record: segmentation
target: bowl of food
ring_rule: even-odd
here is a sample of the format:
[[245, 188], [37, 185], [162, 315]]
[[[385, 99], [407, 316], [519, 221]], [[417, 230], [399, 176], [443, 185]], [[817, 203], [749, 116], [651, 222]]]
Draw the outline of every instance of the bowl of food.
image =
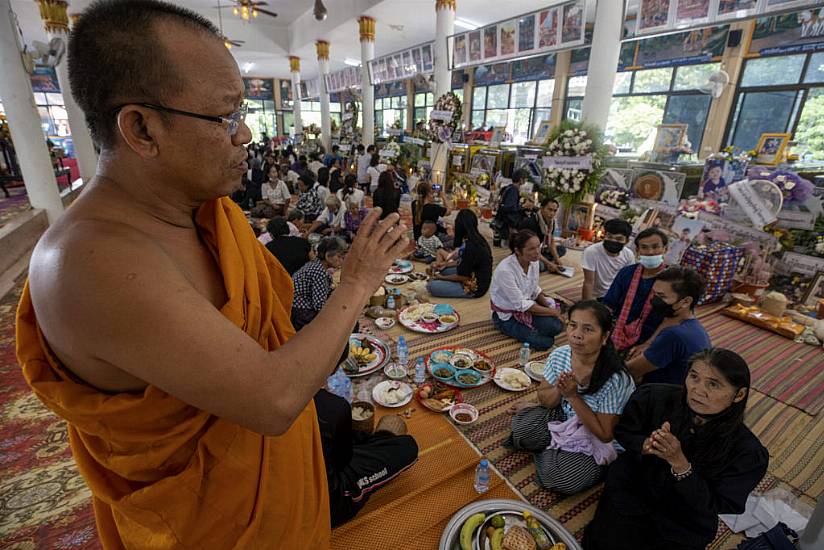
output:
[[390, 363], [384, 368], [384, 372], [389, 379], [396, 380], [401, 380], [407, 378], [407, 370], [400, 365], [395, 363]]
[[431, 367], [431, 372], [434, 378], [438, 380], [445, 381], [451, 381], [455, 375], [456, 369], [452, 366], [446, 363], [434, 363]]
[[446, 325], [450, 325], [454, 324], [457, 320], [457, 317], [453, 314], [445, 314], [439, 316], [438, 319], [442, 324]]
[[375, 324], [381, 329], [387, 330], [395, 325], [395, 320], [389, 317], [380, 317], [375, 320]]
[[458, 369], [468, 369], [472, 367], [474, 363], [474, 359], [475, 358], [463, 353], [454, 353], [450, 360], [451, 364]]
[[449, 350], [438, 350], [431, 353], [431, 360], [435, 363], [449, 363], [453, 353]]
[[482, 377], [477, 371], [469, 369], [463, 369], [455, 371], [454, 378], [456, 385], [463, 387], [474, 387], [480, 382]]
[[484, 374], [491, 372], [493, 366], [489, 362], [483, 359], [478, 359], [480, 360], [475, 361], [473, 365], [472, 364], [472, 369]]
[[438, 322], [439, 318], [437, 314], [429, 312], [430, 313], [424, 313], [421, 317], [421, 321], [425, 323], [434, 323]]
[[524, 371], [529, 377], [538, 382], [542, 381], [544, 378], [543, 374], [545, 366], [544, 362], [540, 361], [530, 361], [525, 367]]
[[479, 413], [475, 407], [467, 403], [457, 403], [450, 408], [449, 413], [450, 417], [458, 424], [463, 425], [471, 424], [478, 419]]

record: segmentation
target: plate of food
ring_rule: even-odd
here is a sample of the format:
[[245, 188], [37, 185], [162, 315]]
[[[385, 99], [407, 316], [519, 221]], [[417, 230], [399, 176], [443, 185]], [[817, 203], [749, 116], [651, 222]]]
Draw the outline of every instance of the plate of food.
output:
[[[480, 386], [492, 380], [495, 375], [495, 365], [491, 358], [481, 352], [467, 348], [456, 346], [446, 346], [432, 351], [426, 359], [427, 369], [432, 376], [451, 386], [459, 388], [472, 388]], [[438, 374], [451, 375], [439, 377]]]
[[400, 260], [395, 260], [394, 264], [390, 267], [389, 272], [391, 274], [404, 274], [409, 273], [413, 271], [413, 265], [411, 261], [398, 259]]
[[411, 386], [405, 382], [395, 381], [383, 381], [376, 385], [373, 389], [372, 395], [375, 402], [385, 407], [395, 408], [403, 406], [411, 401], [413, 394], [413, 390]]
[[502, 368], [497, 371], [494, 377], [494, 382], [500, 387], [509, 391], [523, 391], [529, 389], [532, 381], [525, 373], [517, 369], [511, 368]]
[[389, 347], [377, 337], [361, 333], [354, 333], [350, 335], [349, 346], [349, 355], [343, 366], [344, 372], [350, 377], [355, 377], [364, 376], [376, 371], [383, 367], [390, 357]]
[[443, 304], [421, 303], [406, 308], [401, 311], [399, 315], [399, 320], [402, 325], [412, 331], [430, 334], [442, 333], [456, 328], [460, 323], [460, 315], [449, 304]]
[[409, 277], [413, 280], [419, 281], [423, 280], [427, 280], [428, 278], [427, 274], [422, 272], [413, 272], [409, 274]]
[[544, 380], [543, 372], [545, 368], [545, 363], [541, 361], [530, 361], [525, 367], [524, 371], [528, 376], [534, 380], [539, 383]]
[[450, 387], [445, 384], [436, 382], [434, 383], [426, 383], [420, 386], [415, 393], [416, 398], [425, 407], [435, 412], [446, 412], [454, 405], [463, 401], [459, 390]]
[[387, 330], [395, 325], [395, 320], [389, 317], [380, 317], [375, 320], [375, 324], [381, 329]]
[[385, 282], [390, 284], [397, 285], [404, 284], [410, 281], [409, 276], [402, 274], [390, 274], [385, 277]]

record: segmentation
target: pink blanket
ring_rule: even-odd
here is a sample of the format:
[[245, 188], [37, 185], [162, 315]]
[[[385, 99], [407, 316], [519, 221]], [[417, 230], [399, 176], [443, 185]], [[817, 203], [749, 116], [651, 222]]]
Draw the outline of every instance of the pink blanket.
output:
[[583, 454], [593, 457], [598, 465], [607, 465], [617, 458], [617, 453], [612, 443], [605, 443], [593, 435], [583, 424], [576, 415], [563, 422], [549, 422], [548, 427], [552, 439], [548, 448]]

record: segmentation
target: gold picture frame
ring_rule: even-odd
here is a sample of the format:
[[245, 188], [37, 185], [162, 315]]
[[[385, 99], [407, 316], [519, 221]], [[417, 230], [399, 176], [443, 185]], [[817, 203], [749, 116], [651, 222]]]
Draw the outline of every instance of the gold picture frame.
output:
[[490, 137], [490, 141], [489, 142], [490, 146], [497, 146], [501, 144], [504, 140], [506, 135], [506, 126], [495, 126]]
[[592, 230], [594, 223], [595, 211], [596, 205], [593, 203], [574, 203], [569, 208], [565, 208], [563, 216], [563, 223], [562, 236], [567, 237], [573, 236], [578, 234], [581, 229], [587, 231]]
[[657, 153], [671, 153], [672, 148], [680, 147], [684, 145], [687, 135], [688, 124], [662, 124], [657, 126], [657, 131], [653, 148], [653, 151]]
[[776, 166], [782, 161], [784, 154], [791, 137], [790, 133], [765, 133], [760, 136], [756, 151], [755, 163], [763, 165]]
[[547, 120], [542, 120], [539, 125], [530, 143], [536, 145], [545, 145], [548, 143], [551, 133], [552, 125], [551, 121]]

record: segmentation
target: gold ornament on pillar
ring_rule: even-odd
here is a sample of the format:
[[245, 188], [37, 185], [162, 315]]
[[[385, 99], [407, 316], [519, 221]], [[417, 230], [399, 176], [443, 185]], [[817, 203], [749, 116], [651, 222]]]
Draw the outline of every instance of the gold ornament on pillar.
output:
[[80, 14], [69, 14], [68, 16], [71, 26], [74, 26], [80, 18]]
[[317, 39], [316, 44], [317, 57], [319, 61], [329, 61], [329, 51], [330, 45], [328, 41], [318, 40]]
[[360, 39], [361, 42], [367, 41], [371, 42], [375, 42], [375, 29], [376, 21], [374, 18], [366, 16], [362, 16], [357, 20], [359, 21]]
[[68, 6], [67, 2], [60, 0], [38, 0], [41, 18], [43, 20], [45, 30], [49, 33], [61, 32], [68, 33], [69, 21], [67, 12]]
[[451, 9], [452, 11], [456, 11], [456, 0], [436, 0], [436, 11], [443, 9]]
[[295, 56], [290, 56], [289, 59], [290, 67], [290, 71], [293, 72], [300, 72], [300, 58]]

